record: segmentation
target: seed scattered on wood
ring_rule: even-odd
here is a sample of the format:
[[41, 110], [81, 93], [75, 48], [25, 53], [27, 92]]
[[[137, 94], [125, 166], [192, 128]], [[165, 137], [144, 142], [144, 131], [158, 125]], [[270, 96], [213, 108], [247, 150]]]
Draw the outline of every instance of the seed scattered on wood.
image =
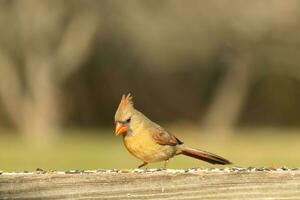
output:
[[79, 169], [73, 170], [61, 171], [49, 170], [47, 171], [37, 167], [36, 171], [32, 172], [26, 171], [15, 173], [17, 172], [8, 172], [0, 171], [0, 175], [19, 174], [34, 174], [32, 173], [39, 174], [90, 174], [113, 173], [156, 173], [160, 172], [173, 173], [188, 173], [211, 172], [223, 172], [229, 173], [248, 172], [252, 172], [275, 171], [299, 171], [299, 168], [289, 168], [285, 166], [276, 168], [270, 167], [242, 167], [236, 166], [229, 168], [230, 167], [222, 168], [199, 168], [177, 169], [170, 169], [154, 168], [138, 169], [140, 168], [130, 169], [108, 169], [86, 170], [77, 170]]

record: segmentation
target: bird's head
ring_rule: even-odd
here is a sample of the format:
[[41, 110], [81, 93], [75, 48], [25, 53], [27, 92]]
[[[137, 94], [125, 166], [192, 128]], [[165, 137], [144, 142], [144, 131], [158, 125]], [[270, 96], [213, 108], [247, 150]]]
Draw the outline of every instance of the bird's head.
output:
[[129, 132], [131, 120], [134, 113], [134, 109], [133, 104], [132, 97], [129, 93], [127, 96], [123, 95], [121, 101], [115, 114], [115, 135], [118, 136], [118, 135], [126, 133], [128, 130]]

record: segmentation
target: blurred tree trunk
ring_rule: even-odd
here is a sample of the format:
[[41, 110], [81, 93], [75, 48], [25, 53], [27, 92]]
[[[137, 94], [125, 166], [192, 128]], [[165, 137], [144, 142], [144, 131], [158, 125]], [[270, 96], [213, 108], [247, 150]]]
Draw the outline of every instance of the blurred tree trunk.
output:
[[245, 101], [247, 96], [248, 91], [253, 78], [250, 64], [250, 60], [249, 55], [244, 54], [231, 58], [228, 62], [229, 66], [226, 73], [221, 81], [219, 86], [216, 91], [215, 95], [208, 109], [206, 116], [202, 122], [203, 127], [204, 129], [222, 131], [227, 131], [232, 129], [238, 120]]
[[20, 41], [21, 51], [20, 56], [24, 62], [20, 64], [15, 61], [18, 56], [11, 53], [2, 46], [0, 46], [0, 97], [10, 119], [22, 133], [31, 139], [48, 136], [57, 132], [61, 124], [63, 111], [60, 105], [61, 98], [60, 87], [63, 81], [79, 68], [81, 63], [87, 55], [96, 32], [98, 23], [97, 12], [91, 8], [78, 10], [64, 10], [67, 2], [59, 1], [15, 1], [12, 5], [13, 14], [9, 13], [10, 17], [6, 16], [12, 23], [16, 24], [19, 31], [14, 37], [21, 36]]

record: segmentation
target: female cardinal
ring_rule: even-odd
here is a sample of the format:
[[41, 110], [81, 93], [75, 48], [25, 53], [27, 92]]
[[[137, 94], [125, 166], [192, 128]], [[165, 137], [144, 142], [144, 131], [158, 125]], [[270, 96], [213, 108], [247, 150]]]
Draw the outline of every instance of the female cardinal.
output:
[[123, 95], [115, 115], [115, 135], [117, 136], [121, 134], [123, 135], [123, 139], [125, 146], [131, 154], [144, 162], [144, 163], [137, 167], [141, 168], [149, 163], [161, 161], [165, 161], [165, 167], [168, 160], [176, 155], [182, 154], [208, 162], [214, 164], [219, 164], [223, 165], [227, 164], [231, 164], [231, 162], [217, 155], [198, 149], [188, 147], [184, 146], [182, 142], [177, 138], [170, 133], [165, 130], [157, 124], [153, 122], [140, 112], [134, 108], [132, 98], [130, 94], [126, 95], [128, 96]]

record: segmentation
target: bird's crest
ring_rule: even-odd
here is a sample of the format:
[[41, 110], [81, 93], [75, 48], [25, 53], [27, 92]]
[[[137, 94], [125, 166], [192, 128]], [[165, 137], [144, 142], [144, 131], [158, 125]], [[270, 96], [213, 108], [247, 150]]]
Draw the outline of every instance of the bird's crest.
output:
[[130, 93], [127, 95], [122, 95], [122, 97], [119, 107], [122, 108], [126, 108], [128, 105], [133, 106], [133, 103], [131, 94]]

